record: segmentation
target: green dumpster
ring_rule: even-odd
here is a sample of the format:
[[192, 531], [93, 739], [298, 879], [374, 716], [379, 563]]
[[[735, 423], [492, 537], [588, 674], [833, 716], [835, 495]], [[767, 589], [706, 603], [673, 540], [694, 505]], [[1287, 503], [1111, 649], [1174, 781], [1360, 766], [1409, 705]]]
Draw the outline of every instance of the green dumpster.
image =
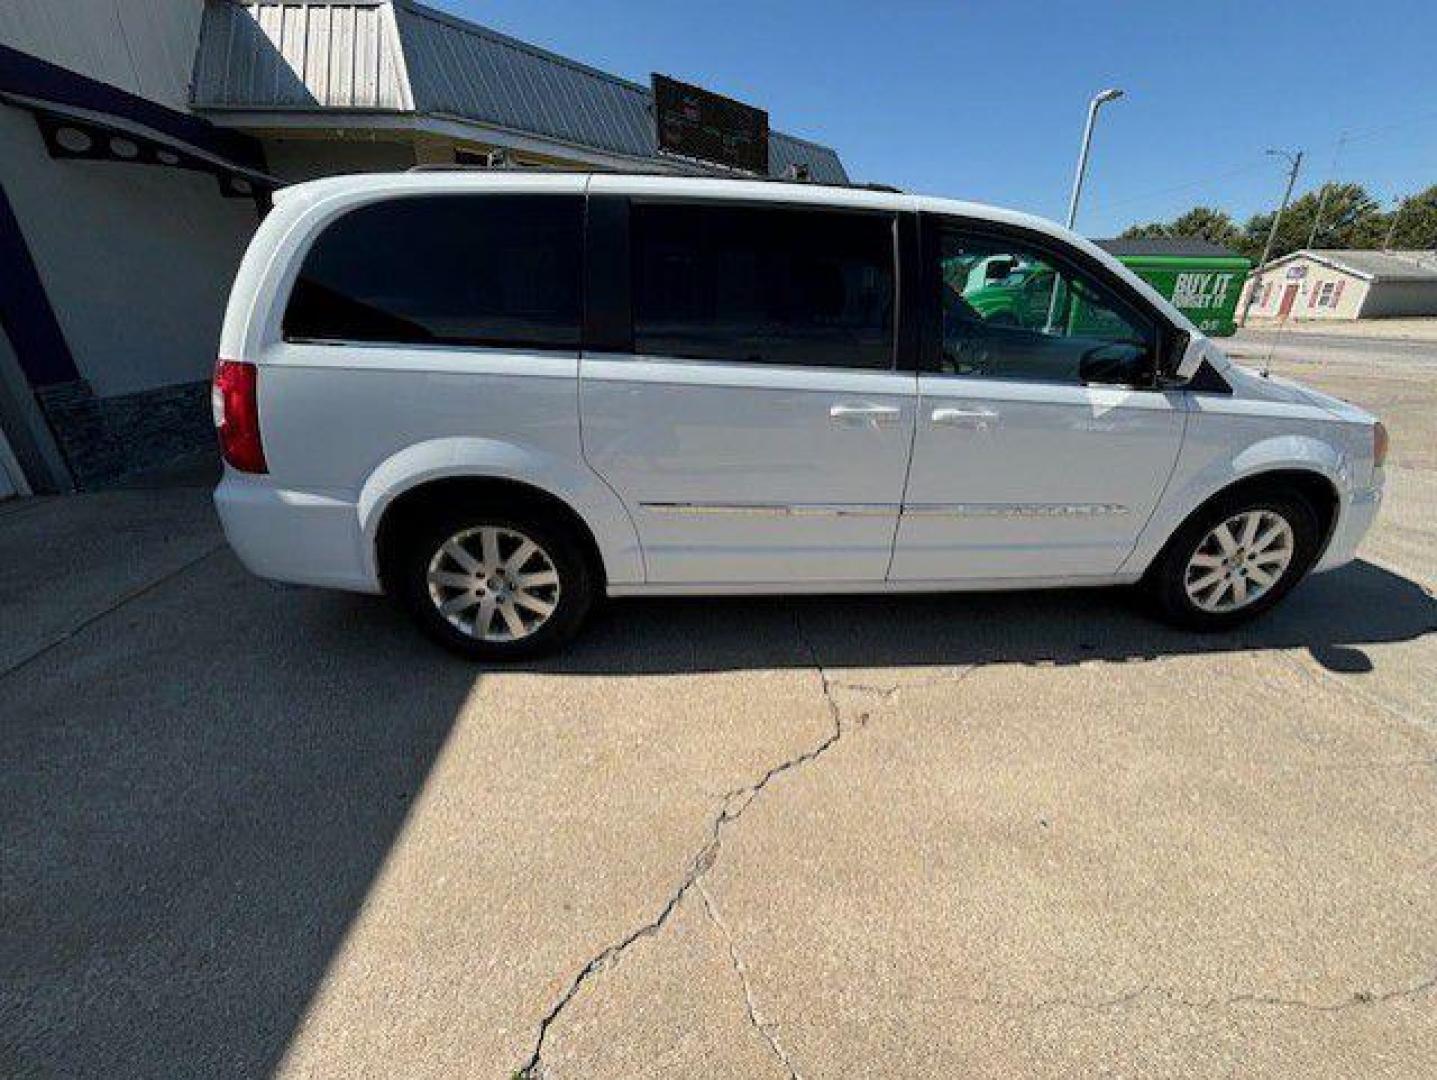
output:
[[1235, 332], [1235, 313], [1242, 286], [1251, 264], [1246, 258], [1204, 240], [1188, 238], [1153, 237], [1101, 240], [1096, 242], [1168, 299], [1204, 333], [1214, 337], [1229, 336]]

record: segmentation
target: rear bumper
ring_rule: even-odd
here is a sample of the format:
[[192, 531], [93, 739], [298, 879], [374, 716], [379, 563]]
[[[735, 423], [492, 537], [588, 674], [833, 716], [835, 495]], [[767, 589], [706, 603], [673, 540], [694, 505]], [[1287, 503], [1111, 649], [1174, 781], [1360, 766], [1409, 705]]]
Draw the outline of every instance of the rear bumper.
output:
[[1369, 490], [1356, 492], [1340, 509], [1339, 518], [1326, 549], [1313, 572], [1321, 572], [1337, 568], [1353, 560], [1360, 544], [1376, 519], [1384, 495], [1380, 474], [1376, 482]]
[[278, 581], [372, 593], [382, 589], [366, 555], [365, 543], [355, 503], [328, 494], [281, 489], [261, 477], [254, 477], [227, 469], [213, 496], [228, 542], [246, 568], [256, 575]]

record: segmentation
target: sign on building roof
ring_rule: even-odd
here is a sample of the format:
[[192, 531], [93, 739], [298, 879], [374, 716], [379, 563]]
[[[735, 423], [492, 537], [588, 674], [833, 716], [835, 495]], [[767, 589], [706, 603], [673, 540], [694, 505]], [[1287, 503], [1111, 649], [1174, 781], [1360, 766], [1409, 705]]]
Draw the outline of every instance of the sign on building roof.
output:
[[656, 73], [652, 77], [658, 147], [660, 152], [720, 165], [764, 176], [769, 175], [769, 132], [768, 115], [765, 111]]

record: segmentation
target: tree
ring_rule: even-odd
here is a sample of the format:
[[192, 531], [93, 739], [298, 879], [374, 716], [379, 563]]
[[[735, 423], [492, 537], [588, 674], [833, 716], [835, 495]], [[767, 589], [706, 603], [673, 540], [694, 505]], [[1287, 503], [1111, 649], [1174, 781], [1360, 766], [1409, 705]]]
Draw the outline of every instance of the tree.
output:
[[[1335, 249], [1375, 249], [1383, 247], [1392, 226], [1392, 248], [1437, 250], [1437, 184], [1407, 199], [1391, 213], [1383, 213], [1376, 199], [1359, 183], [1331, 183], [1303, 194], [1287, 207], [1274, 240], [1270, 257], [1274, 259], [1306, 247], [1317, 221], [1312, 247]], [[1275, 213], [1254, 214], [1240, 229], [1225, 211], [1199, 205], [1169, 222], [1152, 222], [1131, 226], [1120, 235], [1124, 238], [1145, 237], [1199, 237], [1233, 249], [1255, 261], [1263, 251]]]
[[[1322, 214], [1312, 246], [1318, 248], [1373, 248], [1381, 246], [1386, 221], [1376, 200], [1359, 184], [1326, 184], [1327, 196], [1323, 201], [1321, 189], [1308, 192], [1292, 202], [1283, 216], [1272, 246], [1270, 258], [1274, 259], [1307, 246], [1319, 205], [1322, 204]], [[1244, 227], [1239, 250], [1253, 259], [1259, 257], [1268, 237], [1274, 214], [1253, 215]]]
[[1226, 212], [1211, 207], [1197, 206], [1168, 223], [1156, 222], [1131, 226], [1121, 234], [1121, 238], [1174, 237], [1200, 238], [1219, 245], [1231, 247], [1236, 244], [1240, 236], [1237, 226]]
[[1437, 184], [1422, 192], [1406, 199], [1390, 214], [1386, 216], [1383, 235], [1385, 241], [1387, 227], [1392, 227], [1391, 248], [1437, 250]]
[[1239, 239], [1239, 230], [1230, 216], [1226, 212], [1213, 208], [1201, 206], [1192, 209], [1175, 219], [1170, 226], [1172, 236], [1197, 237], [1225, 247], [1233, 247]]
[[1121, 233], [1120, 237], [1125, 239], [1134, 238], [1164, 237], [1171, 235], [1168, 225], [1160, 222], [1152, 222], [1145, 224], [1131, 226]]

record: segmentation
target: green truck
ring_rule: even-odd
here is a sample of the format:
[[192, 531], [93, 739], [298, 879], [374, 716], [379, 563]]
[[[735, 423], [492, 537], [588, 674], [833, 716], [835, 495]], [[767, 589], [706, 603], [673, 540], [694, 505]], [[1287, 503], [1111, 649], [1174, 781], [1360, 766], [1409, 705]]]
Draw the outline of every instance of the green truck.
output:
[[[1217, 337], [1234, 334], [1236, 305], [1250, 264], [1247, 259], [1201, 239], [1176, 238], [1139, 238], [1096, 241], [1173, 303], [1207, 335]], [[1048, 267], [1003, 256], [990, 256], [979, 260], [957, 263], [947, 268], [949, 283], [987, 322], [1039, 329], [1046, 324], [1052, 304], [1053, 272]], [[1070, 313], [1070, 330], [1098, 331], [1096, 313], [1084, 310], [1080, 299]]]
[[1220, 246], [1201, 239], [1176, 237], [1097, 240], [1098, 245], [1117, 258], [1181, 310], [1204, 333], [1212, 337], [1231, 336], [1235, 331], [1235, 313], [1242, 286], [1251, 265], [1249, 260]]

